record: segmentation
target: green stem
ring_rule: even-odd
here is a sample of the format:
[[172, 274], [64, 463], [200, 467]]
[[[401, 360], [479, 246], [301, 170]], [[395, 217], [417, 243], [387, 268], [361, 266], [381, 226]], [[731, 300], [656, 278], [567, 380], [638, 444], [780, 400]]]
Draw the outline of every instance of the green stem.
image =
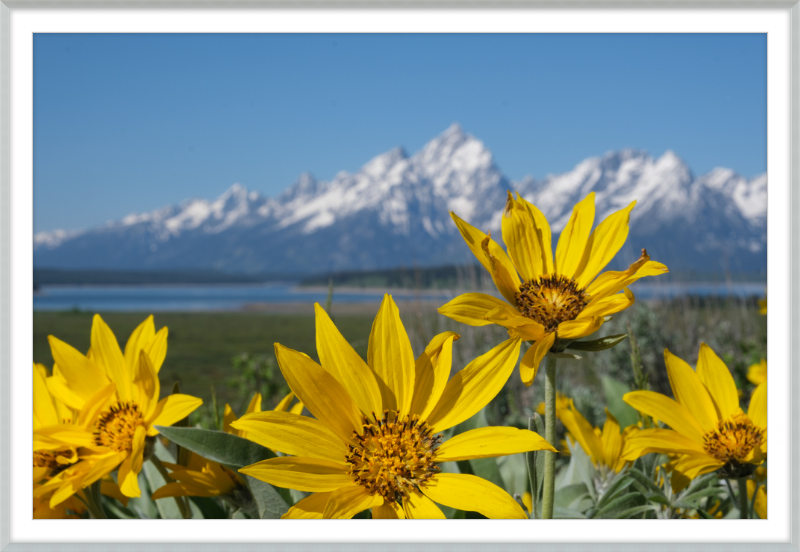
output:
[[[556, 447], [556, 425], [555, 412], [557, 359], [548, 353], [545, 358], [546, 365], [545, 384], [545, 438], [552, 446]], [[549, 451], [544, 451], [544, 466], [542, 512], [542, 519], [552, 519], [554, 505], [555, 467], [556, 453]]]
[[749, 503], [747, 497], [747, 478], [743, 477], [738, 479], [738, 491], [739, 499], [740, 519], [748, 519]]
[[108, 519], [102, 508], [101, 501], [101, 481], [97, 480], [87, 488], [85, 488], [83, 494], [85, 498], [84, 503], [87, 507], [92, 519]]
[[[541, 478], [541, 474], [536, 474], [536, 452], [530, 451], [526, 453], [526, 459], [531, 495], [531, 511], [529, 514], [529, 519], [536, 519], [538, 496], [538, 487], [537, 476]], [[528, 429], [531, 431], [536, 432], [537, 428], [536, 427], [535, 420], [532, 416], [529, 420], [529, 425]]]

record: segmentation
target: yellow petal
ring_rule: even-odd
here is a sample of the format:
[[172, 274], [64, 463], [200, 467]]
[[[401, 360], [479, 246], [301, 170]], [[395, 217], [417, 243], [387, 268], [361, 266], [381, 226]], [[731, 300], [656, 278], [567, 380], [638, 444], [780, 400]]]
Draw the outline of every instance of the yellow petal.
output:
[[434, 432], [442, 431], [467, 419], [479, 411], [496, 396], [508, 380], [518, 360], [521, 341], [517, 339], [509, 339], [471, 362], [448, 381], [441, 398], [428, 417], [428, 422]]
[[539, 365], [554, 343], [556, 335], [555, 333], [547, 333], [539, 340], [533, 343], [528, 349], [522, 359], [520, 365], [520, 373], [522, 381], [526, 386], [530, 386], [533, 382], [537, 374]]
[[85, 401], [108, 384], [109, 380], [102, 368], [87, 358], [74, 348], [53, 336], [49, 334], [48, 338], [52, 354], [61, 374], [66, 381], [67, 387]]
[[430, 499], [415, 489], [410, 492], [408, 497], [404, 499], [403, 510], [406, 519], [446, 519], [440, 508]]
[[676, 400], [691, 413], [705, 433], [716, 429], [719, 419], [713, 402], [708, 392], [698, 376], [686, 362], [665, 349], [664, 353], [667, 371], [671, 387]]
[[604, 317], [621, 311], [626, 309], [634, 304], [635, 300], [634, 294], [630, 290], [626, 288], [623, 293], [604, 297], [597, 300], [591, 300], [584, 310], [580, 312], [577, 318], [580, 319], [595, 317]]
[[606, 421], [603, 426], [602, 433], [602, 439], [604, 458], [603, 463], [616, 471], [616, 466], [621, 455], [623, 443], [619, 424], [615, 417], [606, 409]]
[[569, 321], [561, 322], [558, 327], [558, 337], [564, 339], [577, 339], [588, 336], [596, 332], [602, 325], [605, 319], [601, 316], [596, 316], [591, 318], [580, 318]]
[[132, 461], [131, 464], [131, 470], [137, 474], [141, 471], [143, 463], [143, 457], [146, 432], [145, 428], [143, 426], [139, 426], [135, 429], [132, 445], [131, 457]]
[[125, 496], [132, 497], [137, 497], [141, 496], [141, 491], [138, 482], [138, 472], [134, 472], [132, 469], [132, 457], [128, 456], [122, 463], [119, 468], [118, 479], [120, 482], [120, 490]]
[[622, 396], [624, 401], [638, 411], [661, 421], [679, 433], [698, 443], [702, 443], [704, 433], [703, 429], [689, 411], [673, 399], [652, 391], [633, 391]]
[[424, 420], [435, 406], [441, 396], [450, 374], [452, 362], [452, 343], [461, 337], [454, 332], [447, 331], [435, 336], [423, 352], [417, 359], [415, 366], [415, 386], [410, 409], [410, 413], [420, 415]]
[[555, 272], [555, 266], [553, 261], [553, 257], [551, 233], [551, 228], [544, 214], [535, 206], [526, 200], [517, 193], [517, 203], [524, 206], [529, 212], [534, 222], [540, 242], [545, 263], [544, 274], [551, 274]]
[[586, 290], [588, 295], [594, 300], [598, 300], [617, 293], [630, 285], [634, 282], [643, 277], [661, 275], [669, 272], [666, 266], [658, 262], [652, 261], [644, 248], [640, 257], [637, 261], [630, 265], [628, 269], [624, 271], [609, 271], [602, 274], [591, 283]]
[[424, 495], [436, 502], [454, 508], [466, 511], [476, 511], [491, 519], [526, 519], [527, 517], [518, 503], [505, 491], [499, 487], [485, 480], [473, 475], [463, 474], [439, 473], [421, 489]]
[[697, 375], [710, 394], [717, 411], [718, 419], [726, 419], [735, 413], [739, 408], [738, 392], [734, 380], [725, 364], [707, 344], [701, 343], [697, 369]]
[[133, 382], [134, 394], [141, 410], [145, 413], [145, 417], [149, 418], [155, 408], [160, 395], [160, 381], [150, 357], [145, 351], [140, 351], [140, 356], [139, 361], [135, 366], [134, 378]]
[[128, 501], [129, 497], [126, 496], [121, 493], [119, 486], [116, 482], [112, 481], [104, 480], [101, 483], [101, 493], [107, 496], [114, 498], [120, 502], [121, 502], [123, 506], [127, 506]]
[[65, 446], [86, 447], [90, 447], [94, 446], [94, 437], [92, 431], [70, 424], [60, 424], [39, 428], [33, 431], [33, 450], [54, 450]]
[[594, 221], [595, 211], [595, 192], [590, 192], [584, 199], [574, 206], [572, 214], [567, 224], [562, 231], [558, 241], [556, 252], [556, 271], [561, 275], [570, 278], [576, 277], [584, 254]]
[[499, 256], [494, 249], [495, 246], [500, 249], [497, 245], [491, 238], [491, 234], [488, 234], [481, 243], [482, 248], [489, 265], [489, 272], [498, 290], [509, 303], [515, 304], [515, 295], [519, 290], [521, 282], [513, 265], [505, 254]]
[[226, 403], [224, 408], [223, 417], [223, 431], [226, 433], [239, 435], [239, 432], [232, 427], [231, 424], [238, 419], [238, 418], [230, 405]]
[[384, 501], [381, 495], [377, 493], [373, 495], [365, 488], [357, 485], [353, 485], [340, 488], [332, 492], [326, 505], [323, 515], [323, 519], [349, 519], [360, 512], [367, 509], [376, 508], [382, 505]]
[[301, 402], [297, 402], [289, 411], [289, 412], [294, 414], [301, 415], [303, 411], [304, 407], [303, 403]]
[[541, 240], [542, 230], [537, 227], [536, 221], [531, 213], [523, 203], [515, 201], [509, 190], [505, 208], [501, 220], [503, 240], [516, 269], [525, 281], [536, 279], [547, 272], [547, 262]]
[[681, 457], [674, 463], [671, 484], [673, 492], [677, 492], [686, 486], [686, 479], [691, 480], [699, 476], [716, 470], [720, 468], [722, 463], [707, 455], [693, 454], [688, 454]]
[[508, 299], [508, 290], [506, 284], [502, 284], [505, 289], [500, 289], [500, 285], [495, 277], [493, 270], [493, 260], [486, 253], [484, 243], [486, 240], [486, 246], [494, 261], [505, 267], [506, 272], [510, 272], [509, 277], [516, 283], [511, 291], [511, 299], [508, 300], [513, 303], [513, 292], [517, 291], [521, 283], [516, 272], [513, 268], [513, 265], [505, 252], [497, 243], [484, 233], [476, 229], [451, 212], [451, 216], [456, 224], [462, 236], [472, 252], [479, 261], [492, 276], [496, 286], [498, 286], [498, 290]]
[[285, 395], [274, 409], [274, 411], [287, 411], [294, 397], [294, 392], [289, 392], [286, 396]]
[[325, 459], [337, 462], [343, 462], [348, 450], [343, 441], [318, 420], [285, 412], [268, 411], [249, 414], [232, 423], [233, 427], [246, 433], [248, 439], [262, 445], [267, 448], [291, 455]]
[[375, 375], [381, 395], [383, 408], [404, 413], [409, 413], [414, 387], [414, 376], [415, 376], [413, 351], [407, 334], [399, 315], [399, 311], [391, 296], [386, 294], [373, 324], [368, 346], [368, 363]]
[[121, 401], [131, 401], [133, 397], [132, 377], [115, 336], [111, 330], [98, 314], [94, 314], [91, 334], [91, 343], [92, 353], [97, 363], [104, 368], [109, 379], [117, 385], [117, 392]]
[[151, 494], [151, 500], [157, 500], [165, 498], [186, 496], [205, 497], [210, 497], [217, 496], [221, 493], [214, 493], [213, 490], [204, 486], [190, 484], [183, 482], [172, 482], [164, 485]]
[[558, 417], [569, 432], [579, 444], [586, 454], [591, 458], [594, 463], [604, 463], [605, 458], [602, 440], [588, 421], [571, 405], [567, 408], [558, 409], [557, 413]]
[[313, 416], [323, 423], [335, 434], [346, 443], [352, 441], [354, 430], [360, 433], [363, 419], [357, 407], [344, 388], [332, 375], [306, 355], [275, 343], [275, 351], [280, 369], [289, 386]]
[[383, 505], [372, 508], [372, 519], [405, 519], [406, 517], [402, 507], [395, 502], [384, 502]]
[[764, 382], [757, 387], [753, 393], [751, 399], [748, 409], [748, 416], [753, 424], [762, 429], [767, 429], [767, 382]]
[[456, 321], [473, 326], [483, 326], [495, 323], [485, 318], [488, 313], [497, 309], [504, 309], [509, 310], [511, 316], [517, 312], [515, 308], [505, 301], [489, 295], [481, 293], [465, 293], [457, 297], [438, 309], [439, 313]]
[[151, 342], [155, 335], [155, 331], [153, 315], [151, 315], [133, 331], [126, 344], [124, 353], [124, 357], [131, 371], [138, 360], [140, 351], [142, 350]]
[[[182, 394], [172, 394], [159, 401], [147, 426], [153, 426], [157, 425], [164, 426], [169, 426], [183, 419], [196, 409], [202, 404], [202, 399]], [[157, 430], [155, 433], [149, 433], [152, 435], [157, 434]]]
[[260, 393], [255, 393], [247, 407], [246, 414], [256, 413], [257, 412], [261, 412], [262, 397]]
[[316, 345], [321, 364], [345, 389], [364, 415], [368, 416], [373, 412], [382, 412], [381, 391], [373, 373], [368, 366], [344, 338], [321, 306], [315, 302], [316, 336]]
[[636, 204], [635, 200], [626, 207], [612, 214], [599, 224], [589, 238], [579, 268], [575, 275], [579, 286], [585, 288], [613, 258], [626, 241], [629, 230], [630, 213]]
[[455, 436], [445, 442], [439, 447], [436, 457], [436, 462], [456, 461], [477, 458], [484, 458], [508, 455], [531, 451], [546, 450], [557, 452], [545, 439], [536, 433], [528, 430], [511, 427], [485, 427], [468, 431]]
[[240, 472], [275, 486], [309, 492], [320, 492], [333, 491], [342, 487], [355, 485], [347, 473], [348, 468], [346, 464], [316, 458], [298, 457], [276, 457], [239, 469]]
[[156, 374], [158, 374], [164, 362], [167, 352], [168, 327], [162, 327], [157, 333], [145, 350], [150, 358], [152, 362]]
[[328, 500], [331, 494], [330, 492], [317, 492], [302, 499], [289, 509], [287, 513], [283, 515], [281, 519], [323, 519], [323, 513]]
[[46, 375], [43, 375], [40, 370], [36, 369], [36, 365], [34, 365], [33, 376], [33, 403], [34, 429], [43, 426], [54, 425], [61, 422], [58, 412], [46, 384]]
[[631, 434], [625, 441], [623, 453], [623, 460], [633, 460], [651, 452], [658, 452], [668, 454], [680, 454], [707, 455], [701, 445], [695, 441], [673, 430], [657, 428], [659, 429], [644, 429]]
[[766, 359], [762, 359], [758, 364], [751, 365], [748, 370], [747, 379], [756, 386], [762, 383], [767, 381], [767, 363]]
[[116, 388], [115, 383], [110, 383], [86, 401], [78, 416], [77, 424], [85, 428], [90, 429], [96, 424], [99, 415], [109, 404], [113, 400]]

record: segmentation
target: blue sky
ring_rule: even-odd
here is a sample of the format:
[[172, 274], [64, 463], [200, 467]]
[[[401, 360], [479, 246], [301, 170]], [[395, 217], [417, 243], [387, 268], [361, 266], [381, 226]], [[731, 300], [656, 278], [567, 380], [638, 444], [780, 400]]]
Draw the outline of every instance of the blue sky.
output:
[[138, 35], [37, 34], [34, 38], [34, 231], [84, 228], [193, 197], [214, 198], [236, 182], [268, 195], [277, 195], [305, 170], [326, 181], [341, 170], [354, 171], [374, 156], [398, 145], [413, 153], [455, 121], [487, 145], [501, 170], [512, 179], [567, 171], [584, 158], [627, 147], [643, 149], [656, 156], [672, 148], [698, 175], [722, 165], [750, 177], [766, 171], [766, 34], [564, 35], [375, 35]]

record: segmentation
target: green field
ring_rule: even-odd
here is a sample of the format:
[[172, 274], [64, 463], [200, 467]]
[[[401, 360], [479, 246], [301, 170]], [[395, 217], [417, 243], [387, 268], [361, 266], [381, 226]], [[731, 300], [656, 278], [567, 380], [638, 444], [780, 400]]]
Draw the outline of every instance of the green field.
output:
[[[317, 358], [313, 315], [257, 312], [205, 313], [162, 313], [155, 316], [156, 327], [169, 327], [168, 353], [160, 375], [163, 389], [169, 389], [173, 382], [179, 381], [182, 391], [202, 398], [210, 407], [213, 385], [221, 406], [228, 401], [238, 411], [256, 390], [270, 395], [264, 407], [271, 407], [281, 393], [288, 390], [274, 362], [273, 344], [277, 342]], [[749, 388], [746, 376], [748, 366], [766, 355], [766, 317], [758, 314], [756, 300], [684, 298], [660, 303], [639, 302], [604, 325], [600, 333], [609, 335], [632, 332], [639, 343], [643, 364], [653, 390], [670, 394], [663, 357], [665, 347], [694, 366], [701, 342], [706, 342], [725, 360], [741, 388]], [[610, 351], [584, 354], [582, 361], [564, 360], [559, 363], [559, 389], [574, 397], [579, 408], [589, 420], [599, 423], [604, 419], [603, 377], [608, 376], [628, 387], [634, 383], [628, 340]], [[470, 361], [507, 338], [507, 333], [497, 326], [469, 327], [436, 314], [430, 306], [401, 304], [400, 309], [415, 352], [419, 353], [434, 335], [449, 329], [462, 335], [454, 348], [453, 371], [460, 370]], [[53, 334], [83, 352], [89, 349], [92, 314], [84, 312], [34, 312], [34, 361], [52, 367], [52, 360], [46, 335]], [[524, 425], [529, 414], [544, 397], [540, 374], [530, 388], [523, 387], [516, 373], [486, 415], [496, 423]], [[362, 314], [337, 314], [334, 304], [334, 322], [360, 355], [366, 359], [368, 342], [374, 312]], [[147, 313], [101, 313], [123, 346], [132, 330], [146, 317]], [[244, 353], [254, 362], [235, 362], [234, 358]], [[210, 408], [203, 414], [203, 423], [207, 423], [213, 412]], [[340, 304], [340, 311], [349, 312]]]
[[[169, 330], [167, 358], [160, 373], [163, 388], [179, 380], [182, 391], [202, 398], [207, 402], [211, 397], [210, 389], [213, 384], [221, 401], [233, 400], [234, 394], [225, 381], [233, 376], [232, 359], [237, 354], [244, 353], [273, 355], [273, 343], [278, 342], [316, 357], [314, 318], [309, 315], [281, 315], [254, 313], [164, 313], [155, 315], [156, 329], [167, 326]], [[33, 360], [52, 368], [53, 360], [46, 337], [51, 334], [84, 352], [89, 349], [92, 314], [84, 312], [34, 312], [33, 325]], [[368, 338], [372, 322], [372, 316], [336, 316], [336, 323], [342, 333], [361, 355], [366, 357]], [[136, 326], [147, 317], [147, 313], [100, 313], [114, 332], [123, 348], [127, 338]]]

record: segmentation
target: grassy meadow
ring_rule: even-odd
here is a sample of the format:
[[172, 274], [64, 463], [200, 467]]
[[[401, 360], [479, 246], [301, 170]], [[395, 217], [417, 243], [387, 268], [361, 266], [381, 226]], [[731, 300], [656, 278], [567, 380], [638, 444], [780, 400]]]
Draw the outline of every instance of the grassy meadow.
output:
[[[310, 305], [303, 314], [251, 312], [156, 313], [156, 328], [169, 327], [168, 354], [160, 375], [164, 388], [178, 380], [182, 391], [202, 398], [205, 404], [192, 421], [206, 424], [213, 420], [212, 386], [215, 391], [220, 411], [226, 402], [241, 412], [256, 390], [269, 398], [265, 406], [271, 408], [288, 389], [274, 360], [273, 343], [278, 342], [317, 358], [313, 311]], [[658, 302], [639, 302], [601, 327], [602, 335], [633, 334], [639, 347], [644, 370], [652, 390], [671, 395], [662, 355], [665, 347], [694, 366], [701, 341], [709, 344], [728, 364], [740, 388], [748, 389], [747, 367], [766, 356], [766, 318], [758, 313], [757, 297], [748, 299], [684, 298]], [[574, 398], [577, 406], [591, 423], [603, 425], [608, 378], [629, 389], [634, 383], [630, 339], [604, 353], [583, 353], [584, 359], [560, 361], [559, 390]], [[435, 305], [410, 302], [400, 304], [400, 310], [417, 355], [434, 335], [450, 329], [462, 335], [454, 347], [454, 371], [508, 337], [497, 325], [475, 328], [460, 324], [435, 313]], [[34, 361], [53, 367], [47, 336], [53, 335], [82, 351], [89, 350], [92, 312], [34, 312]], [[517, 376], [511, 378], [499, 398], [491, 403], [486, 413], [491, 423], [527, 426], [527, 418], [543, 398], [543, 374], [539, 374], [532, 387], [524, 387]], [[378, 305], [352, 310], [340, 305], [340, 315], [334, 302], [332, 313], [335, 324], [360, 355], [366, 359], [369, 334]], [[150, 313], [100, 313], [115, 333], [122, 347], [130, 332]]]

